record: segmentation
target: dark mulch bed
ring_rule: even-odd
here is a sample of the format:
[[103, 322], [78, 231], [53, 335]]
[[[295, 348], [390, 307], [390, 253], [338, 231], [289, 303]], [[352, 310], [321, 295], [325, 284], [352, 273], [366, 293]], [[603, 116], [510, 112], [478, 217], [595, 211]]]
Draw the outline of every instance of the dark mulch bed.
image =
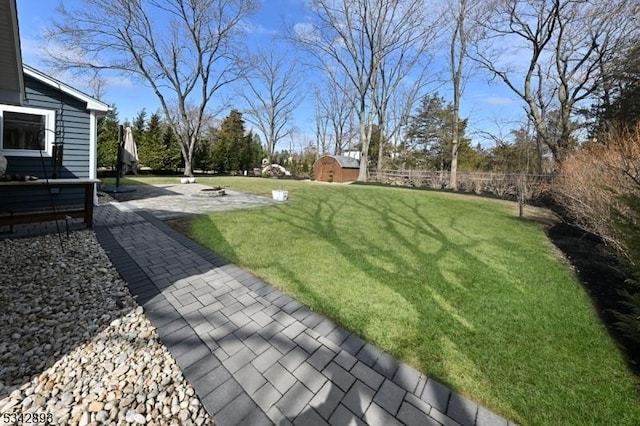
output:
[[621, 298], [618, 292], [628, 286], [624, 283], [628, 277], [615, 254], [597, 237], [565, 222], [559, 222], [548, 230], [549, 237], [560, 250], [564, 253], [575, 269], [580, 280], [590, 296], [599, 315], [609, 332], [626, 356], [629, 367], [636, 375], [640, 376], [640, 343], [632, 341], [620, 333], [615, 326], [616, 319], [613, 314], [614, 310], [625, 314], [629, 310], [620, 304]]

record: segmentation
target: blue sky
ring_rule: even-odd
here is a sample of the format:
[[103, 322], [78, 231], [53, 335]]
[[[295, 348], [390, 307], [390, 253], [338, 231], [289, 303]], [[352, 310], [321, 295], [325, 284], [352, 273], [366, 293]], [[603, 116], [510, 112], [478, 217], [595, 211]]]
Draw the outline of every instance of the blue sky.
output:
[[[462, 101], [461, 116], [469, 119], [468, 132], [475, 143], [479, 142], [488, 147], [492, 145], [477, 133], [484, 131], [506, 135], [509, 129], [517, 126], [512, 122], [523, 116], [523, 110], [521, 104], [505, 86], [499, 83], [488, 84], [486, 75], [479, 75], [468, 82]], [[23, 62], [45, 72], [51, 71], [42, 63], [41, 47], [44, 42], [41, 35], [44, 29], [49, 26], [58, 2], [54, 0], [17, 0]], [[274, 43], [273, 38], [282, 33], [282, 22], [300, 23], [305, 20], [304, 0], [262, 0], [260, 9], [250, 20], [249, 25], [251, 32], [247, 38], [248, 46], [256, 46], [267, 43]], [[158, 110], [159, 104], [150, 89], [127, 78], [110, 79], [102, 101], [117, 106], [120, 120], [132, 119], [144, 108], [150, 113]], [[310, 141], [316, 141], [313, 132], [314, 127], [313, 100], [310, 96], [302, 102], [295, 115], [295, 124], [298, 130], [296, 143], [299, 147]], [[80, 90], [87, 90], [79, 81], [69, 81], [63, 76], [56, 77]], [[439, 91], [441, 95], [448, 97], [447, 86], [433, 89]], [[289, 141], [279, 144], [277, 149], [288, 149]], [[65, 5], [72, 6], [79, 0], [65, 0]], [[303, 93], [311, 93], [310, 86], [307, 91], [303, 86]]]

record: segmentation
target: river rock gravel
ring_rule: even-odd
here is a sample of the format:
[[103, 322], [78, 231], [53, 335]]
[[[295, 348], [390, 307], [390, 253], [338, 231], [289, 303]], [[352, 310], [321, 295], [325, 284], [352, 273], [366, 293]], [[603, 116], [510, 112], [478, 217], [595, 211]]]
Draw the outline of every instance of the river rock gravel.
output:
[[38, 413], [52, 424], [92, 425], [97, 424], [203, 425], [213, 423], [167, 349], [159, 340], [156, 330], [145, 316], [142, 307], [138, 306], [91, 231], [83, 229], [62, 237], [62, 245], [57, 234], [24, 239], [7, 239], [0, 241], [0, 405], [0, 424], [15, 423], [26, 420], [27, 413]]

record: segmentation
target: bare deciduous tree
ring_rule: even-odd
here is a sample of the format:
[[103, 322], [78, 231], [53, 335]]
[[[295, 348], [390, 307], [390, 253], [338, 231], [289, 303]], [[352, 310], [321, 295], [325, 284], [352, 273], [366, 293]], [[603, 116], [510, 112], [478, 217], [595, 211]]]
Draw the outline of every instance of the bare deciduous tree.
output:
[[316, 104], [316, 121], [320, 121], [324, 122], [325, 129], [325, 145], [322, 152], [329, 152], [329, 138], [333, 139], [333, 153], [340, 156], [347, 147], [352, 139], [354, 108], [351, 100], [352, 96], [348, 95], [349, 89], [345, 83], [340, 83], [338, 76], [333, 76], [329, 75], [323, 80], [322, 87], [317, 89], [315, 98]]
[[[639, 6], [635, 0], [596, 0], [592, 1], [554, 0], [493, 0], [485, 6], [487, 14], [477, 21], [484, 30], [483, 40], [475, 46], [473, 57], [479, 64], [505, 83], [513, 92], [525, 102], [525, 109], [536, 129], [538, 144], [538, 171], [542, 171], [543, 144], [548, 147], [556, 161], [560, 161], [571, 147], [571, 135], [575, 128], [571, 122], [581, 103], [590, 100], [603, 83], [602, 63], [610, 58], [633, 37], [637, 37], [638, 31], [637, 15]], [[556, 138], [548, 129], [549, 113], [559, 111], [560, 126], [562, 130]], [[513, 63], [521, 63], [522, 68], [514, 67]]]
[[176, 135], [185, 161], [185, 175], [191, 175], [194, 150], [207, 118], [207, 110], [212, 99], [221, 89], [239, 78], [239, 63], [233, 54], [239, 50], [234, 43], [241, 30], [241, 23], [256, 7], [256, 0], [84, 0], [77, 8], [67, 9], [62, 2], [59, 8], [60, 20], [54, 22], [47, 36], [59, 46], [66, 46], [68, 50], [52, 52], [51, 61], [57, 68], [84, 71], [114, 71], [136, 76], [153, 90], [172, 129]]
[[294, 132], [294, 127], [292, 123], [293, 113], [302, 101], [303, 96], [300, 90], [300, 71], [293, 60], [284, 53], [280, 54], [274, 49], [268, 51], [262, 50], [255, 55], [252, 61], [253, 67], [245, 76], [246, 88], [242, 95], [248, 107], [245, 111], [246, 120], [255, 125], [264, 138], [266, 154], [270, 156], [274, 154], [277, 143]]
[[318, 66], [330, 75], [338, 71], [346, 78], [355, 93], [352, 102], [358, 115], [361, 150], [359, 181], [367, 181], [368, 154], [375, 113], [372, 98], [381, 65], [386, 58], [407, 46], [418, 51], [425, 42], [425, 34], [431, 30], [429, 15], [423, 3], [409, 0], [310, 0], [311, 19], [308, 23], [294, 27], [293, 38], [318, 60]]
[[476, 21], [472, 15], [478, 12], [468, 0], [452, 0], [447, 11], [448, 19], [452, 23], [449, 35], [449, 71], [451, 78], [453, 97], [453, 101], [452, 105], [453, 109], [454, 119], [452, 123], [452, 152], [450, 172], [450, 181], [449, 185], [451, 189], [456, 190], [458, 186], [457, 179], [457, 172], [459, 141], [459, 128], [460, 105], [461, 99], [464, 89], [467, 52], [468, 48], [477, 29]]

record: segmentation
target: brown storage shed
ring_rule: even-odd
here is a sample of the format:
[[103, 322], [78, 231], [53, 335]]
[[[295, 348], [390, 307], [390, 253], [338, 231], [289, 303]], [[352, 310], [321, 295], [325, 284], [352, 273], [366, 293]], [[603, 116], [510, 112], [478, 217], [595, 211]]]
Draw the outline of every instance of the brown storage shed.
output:
[[316, 180], [330, 182], [348, 182], [357, 180], [359, 171], [359, 161], [356, 159], [351, 157], [334, 155], [326, 155], [319, 158], [314, 165], [314, 175]]

